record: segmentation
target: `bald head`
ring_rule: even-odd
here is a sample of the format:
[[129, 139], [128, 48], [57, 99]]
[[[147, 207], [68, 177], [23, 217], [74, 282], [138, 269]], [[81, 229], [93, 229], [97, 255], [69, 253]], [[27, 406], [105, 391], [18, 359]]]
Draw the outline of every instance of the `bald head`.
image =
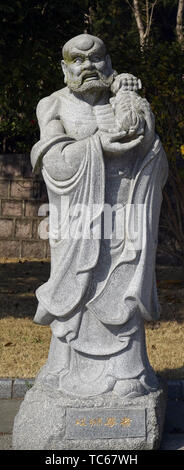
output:
[[106, 49], [104, 44], [102, 40], [94, 36], [87, 34], [81, 34], [71, 39], [66, 43], [65, 44], [62, 50], [63, 59], [67, 61], [68, 57], [69, 58], [71, 51], [75, 53], [76, 52], [77, 53], [89, 51], [93, 53], [97, 52], [100, 53], [105, 56], [106, 52]]
[[81, 34], [68, 41], [64, 46], [62, 51], [63, 55], [63, 59], [61, 63], [65, 79], [65, 82], [71, 90], [79, 93], [95, 89], [99, 89], [109, 88], [113, 79], [113, 73], [111, 61], [109, 56], [106, 52], [105, 46], [102, 40], [94, 36], [87, 34]]

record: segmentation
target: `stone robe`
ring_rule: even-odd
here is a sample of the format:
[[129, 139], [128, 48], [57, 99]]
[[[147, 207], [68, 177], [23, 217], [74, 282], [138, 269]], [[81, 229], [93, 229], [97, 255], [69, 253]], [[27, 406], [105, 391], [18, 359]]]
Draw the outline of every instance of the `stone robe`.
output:
[[[40, 141], [32, 148], [31, 159], [35, 172], [42, 166], [42, 172], [47, 188], [50, 205], [50, 225], [51, 271], [49, 280], [38, 289], [36, 293], [39, 302], [49, 314], [50, 323], [53, 335], [45, 374], [57, 374], [59, 381], [59, 388], [69, 393], [77, 393], [81, 395], [94, 395], [113, 389], [114, 384], [119, 380], [138, 378], [142, 376], [146, 377], [148, 390], [155, 385], [155, 378], [147, 358], [144, 336], [143, 320], [157, 319], [159, 315], [155, 276], [155, 259], [159, 216], [162, 197], [162, 188], [167, 177], [167, 161], [159, 138], [152, 129], [151, 112], [148, 104], [144, 99], [145, 135], [143, 141], [134, 148], [117, 157], [107, 157], [103, 154], [98, 129], [111, 129], [115, 125], [114, 114], [109, 101], [92, 106], [75, 96], [67, 87], [40, 101], [37, 114], [41, 132]], [[66, 154], [75, 144], [77, 158], [68, 164]], [[53, 168], [50, 173], [44, 162], [44, 157], [48, 156], [53, 157]], [[112, 218], [112, 233], [107, 235], [111, 214], [108, 209], [116, 205]], [[68, 229], [68, 200], [70, 209], [70, 233], [64, 231]], [[135, 238], [136, 231], [138, 236], [137, 242]]]

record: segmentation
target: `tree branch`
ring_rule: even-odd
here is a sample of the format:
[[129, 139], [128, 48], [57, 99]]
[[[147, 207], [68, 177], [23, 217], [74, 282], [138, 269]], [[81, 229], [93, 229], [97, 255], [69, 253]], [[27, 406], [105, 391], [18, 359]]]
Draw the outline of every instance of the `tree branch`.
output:
[[[147, 24], [145, 34], [145, 38], [147, 41], [147, 43], [149, 38], [151, 27], [153, 16], [153, 14], [155, 6], [156, 5], [158, 0], [156, 0], [152, 3], [150, 7], [149, 8], [149, 4], [148, 0], [146, 2], [146, 19], [147, 17], [146, 22]], [[151, 7], [151, 11], [149, 15], [149, 10]]]
[[152, 22], [153, 15], [154, 9], [156, 5], [158, 0], [155, 0], [152, 4], [151, 8], [151, 12], [149, 22], [149, 33], [150, 31], [150, 30]]
[[145, 0], [146, 20], [146, 25], [145, 27], [142, 18], [140, 5], [139, 0], [133, 0], [133, 5], [131, 4], [129, 0], [126, 0], [129, 6], [132, 10], [134, 14], [139, 34], [141, 50], [143, 51], [146, 44], [148, 44], [148, 43], [151, 27], [153, 16], [153, 12], [158, 0], [153, 1], [150, 6], [150, 4], [149, 0]]
[[129, 0], [126, 0], [126, 1], [133, 12], [134, 14], [134, 9]]
[[147, 33], [149, 26], [149, 2], [150, 1], [146, 0], [146, 28], [145, 35], [147, 35]]

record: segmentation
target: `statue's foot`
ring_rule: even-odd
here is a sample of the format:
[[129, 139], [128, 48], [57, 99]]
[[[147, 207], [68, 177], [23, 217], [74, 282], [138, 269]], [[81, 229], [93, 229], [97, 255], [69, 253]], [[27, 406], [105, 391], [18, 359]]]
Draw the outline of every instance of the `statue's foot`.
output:
[[115, 385], [113, 391], [115, 393], [123, 397], [128, 397], [132, 398], [142, 396], [148, 393], [148, 392], [138, 379], [131, 379], [127, 380], [118, 380]]
[[62, 376], [66, 375], [68, 372], [68, 370], [63, 368], [63, 369], [52, 370], [52, 372], [48, 367], [46, 363], [41, 369], [37, 377], [36, 376], [36, 380], [39, 384], [39, 382], [47, 386], [54, 388], [55, 390], [59, 390], [61, 377]]

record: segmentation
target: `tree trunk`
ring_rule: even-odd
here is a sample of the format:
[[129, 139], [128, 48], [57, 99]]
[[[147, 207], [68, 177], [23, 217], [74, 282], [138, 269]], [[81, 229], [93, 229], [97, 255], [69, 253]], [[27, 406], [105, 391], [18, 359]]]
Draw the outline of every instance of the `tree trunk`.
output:
[[184, 0], [179, 0], [178, 2], [178, 6], [176, 22], [176, 33], [178, 41], [182, 48], [183, 50], [184, 46], [184, 41], [183, 24], [183, 20], [184, 4]]
[[92, 34], [93, 26], [93, 8], [90, 6], [88, 11], [89, 12], [84, 14], [84, 25], [85, 25], [84, 29], [84, 33]]
[[143, 22], [142, 21], [140, 12], [139, 8], [139, 4], [138, 0], [133, 0], [134, 13], [136, 22], [137, 23], [137, 27], [139, 32], [140, 42], [141, 49], [143, 50], [145, 45], [145, 38]]
[[[150, 33], [152, 22], [153, 16], [153, 12], [156, 4], [158, 0], [154, 0], [153, 2], [149, 2], [149, 0], [145, 0], [146, 19], [143, 23], [142, 17], [143, 13], [143, 11], [141, 13], [141, 7], [144, 11], [144, 8], [140, 6], [139, 0], [133, 0], [133, 4], [128, 0], [127, 1], [134, 14], [139, 34], [139, 36], [141, 51], [144, 52], [145, 46], [148, 46]], [[145, 21], [145, 26], [144, 24]]]

